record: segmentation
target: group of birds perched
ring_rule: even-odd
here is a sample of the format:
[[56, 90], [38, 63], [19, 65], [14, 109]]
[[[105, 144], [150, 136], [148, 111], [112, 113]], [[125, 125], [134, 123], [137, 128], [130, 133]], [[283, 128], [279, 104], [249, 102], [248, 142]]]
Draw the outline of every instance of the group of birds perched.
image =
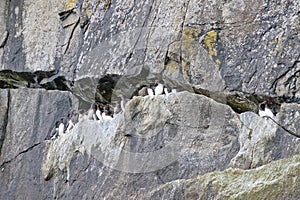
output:
[[83, 110], [79, 110], [78, 112], [72, 111], [68, 114], [66, 118], [62, 117], [60, 120], [55, 123], [55, 127], [50, 134], [50, 138], [47, 139], [55, 139], [60, 135], [70, 132], [70, 130], [74, 127], [76, 123], [83, 119], [86, 119], [105, 122], [110, 120], [113, 119], [113, 114], [117, 114], [121, 112], [122, 110], [120, 103], [117, 102], [114, 108], [114, 113], [110, 112], [109, 106], [107, 105], [101, 108], [100, 105], [95, 103], [91, 104], [91, 107], [87, 111]]
[[[125, 110], [125, 100], [121, 95], [121, 101], [115, 102], [113, 114], [110, 110], [110, 106], [106, 105], [102, 107], [97, 103], [93, 103], [88, 111], [80, 110], [77, 112], [73, 111], [68, 114], [66, 118], [62, 118], [55, 123], [55, 127], [52, 131], [49, 139], [56, 139], [60, 135], [70, 132], [70, 131], [75, 125], [77, 123], [82, 119], [86, 119], [105, 122], [113, 119], [113, 115], [115, 115]], [[138, 96], [145, 96], [149, 95], [151, 97], [164, 94], [168, 95], [171, 93], [177, 93], [177, 89], [169, 89], [162, 84], [158, 81], [156, 81], [154, 86], [151, 87], [150, 85], [142, 87], [138, 92]], [[260, 117], [268, 117], [274, 119], [275, 116], [269, 107], [266, 101], [259, 104], [259, 109], [258, 113]]]
[[152, 97], [156, 95], [163, 95], [161, 94], [169, 95], [171, 93], [177, 93], [177, 90], [174, 88], [170, 90], [169, 88], [165, 87], [164, 86], [164, 85], [157, 80], [154, 86], [150, 86], [152, 85], [142, 87], [138, 92], [138, 95], [141, 96], [145, 96], [150, 95], [148, 96]]
[[[114, 106], [113, 112], [110, 111], [110, 106], [106, 105], [102, 107], [97, 103], [92, 103], [90, 109], [86, 111], [84, 110], [79, 110], [78, 112], [72, 111], [68, 114], [66, 118], [62, 117], [60, 120], [55, 123], [55, 128], [51, 131], [50, 137], [46, 137], [49, 139], [56, 139], [60, 135], [67, 133], [74, 127], [76, 123], [83, 119], [86, 119], [105, 122], [113, 119], [113, 116], [125, 110], [125, 100], [121, 95], [121, 101], [115, 101]], [[154, 87], [149, 86], [145, 86], [140, 89], [138, 93], [139, 96], [145, 96], [149, 95], [151, 97], [158, 95], [166, 94], [167, 95], [171, 93], [175, 93], [178, 91], [175, 89], [169, 90], [168, 88], [164, 87], [164, 85], [158, 81], [156, 81]]]

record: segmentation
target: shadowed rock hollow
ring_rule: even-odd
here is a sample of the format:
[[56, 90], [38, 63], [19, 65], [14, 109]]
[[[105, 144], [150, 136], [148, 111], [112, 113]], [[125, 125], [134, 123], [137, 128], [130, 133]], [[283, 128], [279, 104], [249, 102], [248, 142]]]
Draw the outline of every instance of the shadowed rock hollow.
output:
[[[265, 0], [251, 1], [202, 1], [186, 0], [164, 1], [109, 1], [70, 0], [34, 1], [2, 0], [0, 7], [0, 199], [222, 199], [300, 199], [299, 180], [300, 122], [299, 2], [286, 0], [274, 1]], [[87, 110], [94, 101], [111, 107], [122, 97], [127, 103], [124, 111], [116, 115], [109, 121], [97, 121], [83, 117], [72, 130], [54, 140], [47, 140], [55, 127], [55, 122], [72, 111]], [[167, 87], [175, 89], [179, 92], [166, 95], [140, 97], [136, 95], [142, 87], [153, 84], [159, 79]], [[275, 116], [274, 120], [257, 116], [258, 104], [267, 100]]]

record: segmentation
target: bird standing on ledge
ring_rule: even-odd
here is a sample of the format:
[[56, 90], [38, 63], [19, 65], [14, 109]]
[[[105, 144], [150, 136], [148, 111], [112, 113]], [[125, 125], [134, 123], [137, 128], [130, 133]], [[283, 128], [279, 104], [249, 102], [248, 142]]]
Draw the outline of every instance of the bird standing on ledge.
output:
[[155, 93], [153, 94], [157, 95], [161, 95], [163, 92], [164, 88], [163, 84], [162, 84], [158, 81], [156, 81]]
[[275, 116], [271, 110], [268, 106], [267, 102], [265, 101], [259, 104], [259, 109], [258, 113], [260, 117], [269, 117], [273, 119], [274, 119]]

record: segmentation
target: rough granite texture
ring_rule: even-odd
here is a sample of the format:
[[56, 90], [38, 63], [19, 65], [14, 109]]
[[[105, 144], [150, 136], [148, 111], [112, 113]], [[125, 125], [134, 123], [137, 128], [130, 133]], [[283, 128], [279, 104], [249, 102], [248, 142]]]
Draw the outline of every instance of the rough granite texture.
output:
[[[0, 0], [0, 199], [222, 199], [300, 199], [299, 171], [300, 135], [300, 37], [299, 0], [263, 0], [237, 1], [153, 0], [140, 1], [124, 0], [68, 0], [36, 1]], [[93, 121], [85, 117], [69, 132], [55, 140], [46, 140], [53, 130], [55, 122], [72, 110], [86, 109], [95, 101], [105, 104], [115, 101], [121, 95], [127, 100], [125, 111], [115, 116], [113, 120], [106, 122]], [[177, 89], [179, 93], [150, 97], [136, 97], [137, 92], [143, 85], [154, 84], [155, 80], [161, 80], [166, 86]], [[276, 115], [275, 120], [262, 118], [257, 115], [258, 103], [268, 101]]]

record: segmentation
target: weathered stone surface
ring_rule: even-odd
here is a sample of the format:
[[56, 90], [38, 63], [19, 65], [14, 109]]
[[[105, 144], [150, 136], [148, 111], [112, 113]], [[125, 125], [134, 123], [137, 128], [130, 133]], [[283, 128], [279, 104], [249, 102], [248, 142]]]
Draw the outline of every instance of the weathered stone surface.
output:
[[6, 130], [8, 110], [9, 104], [8, 105], [9, 99], [9, 95], [8, 90], [0, 90], [0, 154], [1, 156], [1, 151], [3, 142], [5, 138]]
[[[2, 69], [36, 72], [36, 70], [49, 71], [55, 70], [61, 76], [65, 76], [67, 80], [81, 81], [82, 78], [100, 78], [108, 74], [125, 74], [133, 67], [148, 67], [151, 77], [162, 73], [162, 78], [199, 87], [213, 92], [226, 90], [230, 91], [235, 90], [258, 95], [277, 95], [288, 97], [293, 101], [299, 101], [298, 73], [299, 69], [299, 57], [298, 14], [299, 6], [296, 1], [281, 0], [280, 3], [272, 1], [245, 1], [241, 0], [234, 2], [213, 1], [209, 2], [187, 1], [182, 0], [166, 2], [145, 1], [141, 2], [124, 1], [61, 1], [47, 2], [47, 7], [43, 2], [37, 3], [29, 0], [21, 4], [14, 1], [1, 5], [8, 7], [8, 12], [4, 14], [6, 26], [8, 26], [9, 37], [4, 49]], [[43, 23], [46, 17], [48, 23]], [[37, 14], [36, 10], [42, 14]]]
[[252, 199], [254, 198], [275, 200], [288, 199], [300, 199], [299, 191], [300, 181], [299, 179], [300, 175], [300, 159], [299, 154], [289, 159], [285, 159], [271, 163], [267, 165], [252, 170], [230, 169], [220, 172], [209, 173], [190, 180], [178, 180], [168, 183], [153, 191], [149, 192], [146, 199]]
[[[0, 5], [0, 101], [0, 199], [141, 199], [151, 191], [166, 183], [170, 192], [154, 194], [153, 199], [208, 198], [230, 197], [234, 192], [234, 182], [244, 188], [254, 188], [254, 192], [242, 193], [241, 198], [249, 198], [255, 195], [275, 194], [274, 199], [299, 199], [299, 191], [293, 192], [300, 185], [289, 179], [294, 169], [292, 163], [286, 165], [286, 175], [278, 179], [278, 186], [286, 184], [291, 190], [277, 190], [268, 185], [268, 174], [264, 169], [282, 162], [273, 162], [299, 154], [299, 108], [300, 98], [299, 51], [300, 47], [299, 28], [299, 1], [282, 0], [276, 1], [263, 0], [255, 1], [219, 1], [171, 0], [165, 1], [77, 0], [33, 1], [1, 0]], [[110, 103], [123, 95], [127, 101], [144, 85], [154, 84], [155, 80], [161, 80], [167, 86], [184, 92], [165, 97], [145, 98], [135, 97], [128, 102], [124, 115], [119, 115], [111, 122], [103, 124], [93, 121], [83, 120], [68, 134], [54, 141], [44, 142], [45, 137], [53, 127], [55, 121], [66, 114], [71, 107], [77, 109], [78, 100], [83, 108], [93, 102]], [[225, 170], [230, 166], [244, 169], [257, 168], [257, 170], [242, 171], [235, 169], [224, 171], [227, 176], [230, 172], [247, 174], [248, 179], [256, 180], [258, 170], [262, 171], [262, 179], [266, 186], [258, 189], [255, 181], [245, 186], [234, 177], [228, 185], [230, 190], [216, 190], [206, 173], [218, 170]], [[208, 191], [203, 195], [191, 187], [185, 194], [186, 187], [179, 180], [176, 188], [175, 180], [193, 178], [200, 173], [208, 184], [203, 186]], [[251, 112], [257, 112], [257, 105], [266, 99], [277, 113], [275, 121], [261, 118]], [[290, 159], [294, 166], [298, 166], [298, 160]], [[54, 91], [47, 90], [67, 90], [73, 93]], [[285, 192], [282, 197], [276, 191]], [[192, 92], [207, 96], [197, 95]]]
[[300, 105], [298, 104], [292, 103], [294, 104], [287, 104], [285, 103], [281, 105], [281, 111], [279, 114], [279, 122], [286, 130], [291, 132], [300, 137]]
[[43, 156], [43, 151], [45, 147], [44, 140], [49, 132], [52, 130], [56, 120], [65, 115], [70, 110], [72, 106], [76, 106], [76, 101], [72, 101], [70, 94], [67, 92], [61, 92], [41, 90], [23, 89], [18, 89], [14, 90], [1, 90], [1, 117], [6, 116], [1, 127], [1, 131], [5, 130], [5, 135], [1, 134], [2, 143], [0, 162], [1, 169], [0, 176], [1, 181], [0, 185], [3, 190], [0, 195], [0, 199], [36, 199], [51, 198], [51, 184], [44, 181], [40, 173]]
[[[239, 136], [240, 148], [239, 153], [231, 161], [231, 166], [246, 169], [256, 168], [257, 167], [268, 163], [272, 161], [280, 159], [289, 157], [300, 153], [300, 138], [298, 138], [286, 131], [282, 127], [286, 125], [282, 123], [277, 124], [276, 122], [280, 118], [276, 117], [275, 121], [269, 118], [268, 119], [260, 117], [254, 113], [250, 112], [245, 112], [240, 115], [241, 122], [243, 125]], [[299, 119], [296, 123], [291, 121], [291, 124], [298, 125]]]
[[[148, 189], [158, 186], [160, 181], [165, 182], [185, 178], [191, 178], [198, 174], [202, 174], [216, 170], [222, 170], [227, 168], [230, 160], [237, 152], [239, 147], [237, 134], [240, 129], [240, 123], [236, 114], [227, 106], [216, 102], [206, 97], [186, 92], [168, 95], [170, 96], [142, 97], [136, 97], [127, 103], [125, 113], [117, 115], [113, 120], [106, 122], [83, 119], [69, 132], [55, 140], [47, 142], [47, 148], [45, 154], [44, 163], [42, 168], [43, 176], [47, 181], [53, 177], [55, 184], [67, 180], [71, 184], [81, 178], [75, 176], [81, 165], [74, 163], [77, 158], [86, 163], [85, 159], [102, 164], [94, 165], [88, 165], [84, 173], [91, 174], [90, 170], [96, 167], [97, 187], [103, 184], [113, 184], [105, 180], [110, 176], [129, 176], [119, 181], [121, 185], [125, 184], [129, 189], [133, 187], [141, 194], [148, 183]], [[132, 186], [126, 182], [137, 175], [143, 185]], [[107, 194], [101, 192], [99, 198], [108, 198]], [[155, 183], [149, 184], [148, 179], [158, 179]], [[58, 191], [54, 196], [61, 195], [66, 191]], [[66, 172], [62, 176], [58, 176], [62, 172]], [[127, 195], [134, 197], [135, 193]], [[87, 188], [93, 186], [88, 183]], [[105, 175], [100, 171], [106, 171]]]

